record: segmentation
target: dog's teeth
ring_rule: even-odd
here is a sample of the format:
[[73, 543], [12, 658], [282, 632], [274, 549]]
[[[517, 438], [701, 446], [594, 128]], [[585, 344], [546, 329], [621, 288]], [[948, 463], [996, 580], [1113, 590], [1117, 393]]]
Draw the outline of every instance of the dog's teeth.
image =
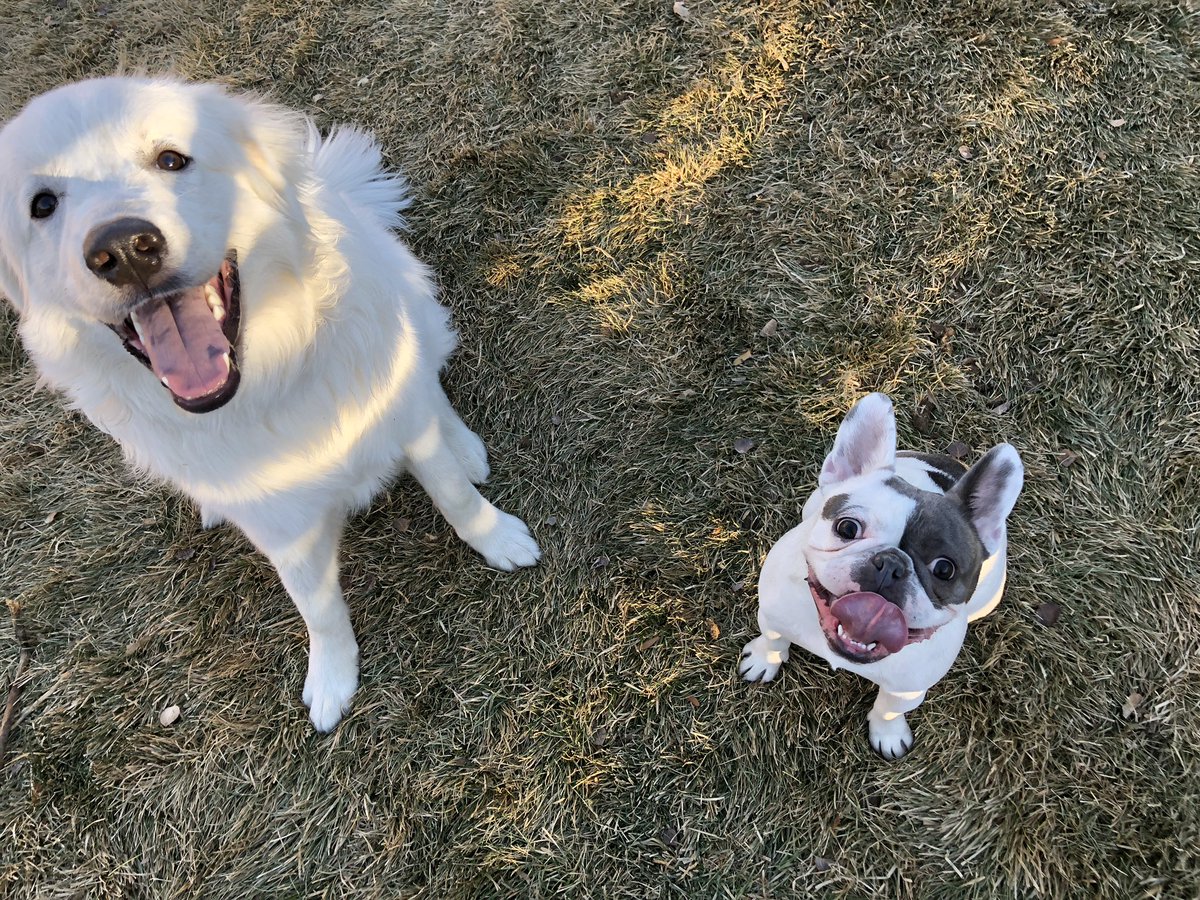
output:
[[225, 313], [222, 298], [218, 291], [210, 284], [206, 284], [204, 290], [205, 298], [214, 316], [218, 322], [224, 321]]
[[136, 313], [130, 316], [131, 322], [139, 340], [145, 345], [145, 338]]
[[873, 651], [877, 646], [877, 642], [873, 642], [868, 645], [866, 649], [870, 651]]
[[169, 390], [169, 385], [168, 380], [165, 376], [161, 378], [161, 382], [163, 386], [168, 388]]
[[837, 628], [837, 634], [841, 637], [845, 638], [845, 634], [843, 626], [840, 623]]

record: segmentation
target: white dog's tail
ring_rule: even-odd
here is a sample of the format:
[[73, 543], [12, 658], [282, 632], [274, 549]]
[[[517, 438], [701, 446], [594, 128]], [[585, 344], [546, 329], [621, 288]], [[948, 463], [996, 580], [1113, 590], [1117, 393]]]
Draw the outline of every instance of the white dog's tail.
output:
[[352, 126], [338, 126], [323, 140], [313, 123], [309, 123], [308, 141], [315, 172], [319, 181], [341, 195], [356, 208], [374, 215], [388, 228], [404, 228], [405, 222], [401, 212], [411, 204], [406, 180], [402, 176], [385, 171], [380, 149], [373, 136]]

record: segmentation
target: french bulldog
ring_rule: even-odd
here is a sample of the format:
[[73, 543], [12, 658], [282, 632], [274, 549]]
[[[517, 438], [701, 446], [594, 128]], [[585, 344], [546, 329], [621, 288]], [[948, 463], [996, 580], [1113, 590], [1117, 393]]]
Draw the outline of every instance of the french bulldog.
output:
[[921, 704], [928, 690], [949, 671], [963, 643], [969, 623], [989, 614], [1000, 603], [1006, 579], [1006, 521], [1023, 486], [1023, 467], [1017, 451], [1009, 444], [997, 444], [969, 469], [947, 456], [897, 451], [894, 409], [889, 397], [875, 392], [859, 400], [847, 414], [819, 474], [817, 490], [806, 500], [801, 521], [771, 548], [760, 574], [758, 622], [761, 635], [745, 645], [738, 671], [747, 681], [772, 681], [794, 643], [825, 659], [834, 669], [845, 668], [879, 685], [879, 694], [867, 718], [871, 747], [886, 759], [899, 759], [913, 747], [913, 736], [904, 716]]

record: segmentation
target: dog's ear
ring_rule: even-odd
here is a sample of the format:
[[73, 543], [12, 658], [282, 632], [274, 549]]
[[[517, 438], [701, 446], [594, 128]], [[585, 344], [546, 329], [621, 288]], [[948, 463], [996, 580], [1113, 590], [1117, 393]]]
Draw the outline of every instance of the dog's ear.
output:
[[1006, 443], [995, 446], [967, 471], [948, 493], [961, 504], [980, 537], [989, 555], [998, 549], [1005, 536], [1005, 523], [1023, 486], [1024, 470], [1019, 456], [1015, 448]]
[[833, 449], [824, 461], [819, 477], [819, 483], [822, 488], [878, 469], [894, 467], [896, 451], [896, 426], [892, 401], [883, 393], [872, 393], [862, 398], [850, 409], [839, 428]]
[[5, 297], [18, 314], [22, 313], [24, 305], [24, 292], [17, 271], [10, 265], [5, 253], [4, 248], [0, 245], [0, 296]]
[[227, 95], [223, 98], [233, 109], [233, 137], [240, 147], [248, 164], [247, 172], [251, 189], [265, 201], [277, 203], [282, 200], [285, 207], [290, 207], [295, 200], [296, 186], [303, 182], [309, 126], [303, 116], [266, 101], [251, 97], [232, 98]]

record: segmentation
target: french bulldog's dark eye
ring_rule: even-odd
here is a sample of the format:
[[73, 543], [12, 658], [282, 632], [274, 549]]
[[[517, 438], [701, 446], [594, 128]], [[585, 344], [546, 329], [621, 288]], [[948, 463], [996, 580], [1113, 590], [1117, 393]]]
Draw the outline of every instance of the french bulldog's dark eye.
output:
[[160, 152], [156, 159], [156, 166], [160, 169], [167, 171], [179, 171], [185, 168], [191, 162], [190, 158], [181, 153], [168, 149]]
[[934, 576], [940, 580], [947, 581], [951, 580], [954, 576], [956, 572], [956, 568], [953, 562], [946, 558], [942, 557], [935, 560], [931, 566], [931, 571]]
[[835, 524], [834, 529], [836, 534], [840, 537], [846, 540], [855, 540], [860, 534], [862, 529], [859, 522], [851, 518], [841, 518]]
[[31, 202], [30, 213], [33, 218], [38, 219], [47, 218], [55, 212], [58, 204], [58, 197], [54, 194], [46, 190], [35, 195]]

